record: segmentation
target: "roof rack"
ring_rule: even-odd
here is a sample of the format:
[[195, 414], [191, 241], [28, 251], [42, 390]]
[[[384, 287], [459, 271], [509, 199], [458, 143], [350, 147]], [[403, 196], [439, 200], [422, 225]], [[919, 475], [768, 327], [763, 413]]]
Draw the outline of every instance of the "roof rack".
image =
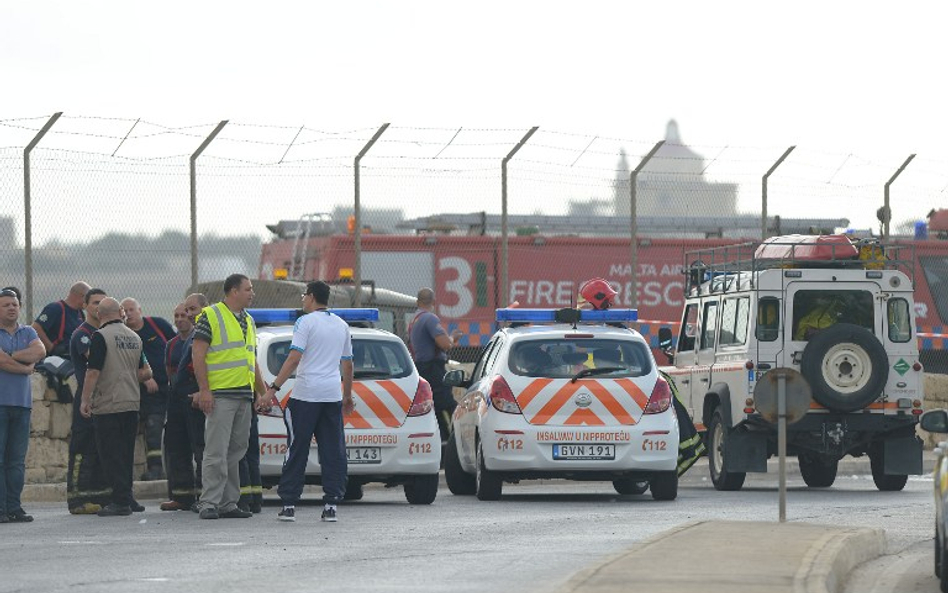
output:
[[798, 269], [802, 268], [857, 269], [873, 270], [890, 269], [903, 271], [915, 285], [915, 245], [885, 244], [874, 238], [854, 239], [844, 235], [790, 235], [768, 239], [763, 242], [749, 242], [690, 251], [685, 254], [685, 295], [694, 295], [700, 290], [713, 293], [752, 289], [755, 285], [756, 273], [768, 269]]

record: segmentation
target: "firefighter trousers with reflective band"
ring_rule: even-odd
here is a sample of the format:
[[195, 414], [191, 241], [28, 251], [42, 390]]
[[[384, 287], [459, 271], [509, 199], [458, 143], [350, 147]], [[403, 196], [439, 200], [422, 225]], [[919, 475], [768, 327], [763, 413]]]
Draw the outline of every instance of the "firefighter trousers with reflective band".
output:
[[129, 411], [94, 416], [95, 436], [99, 455], [107, 482], [111, 488], [110, 501], [117, 506], [130, 506], [133, 501], [133, 492], [134, 450], [138, 432], [138, 411]]
[[204, 437], [204, 413], [192, 406], [192, 401], [188, 396], [172, 395], [169, 401], [163, 439], [164, 446], [169, 498], [187, 507], [195, 502], [200, 495], [201, 485], [201, 462], [203, 455]]
[[690, 416], [680, 398], [676, 383], [672, 377], [664, 372], [660, 371], [661, 376], [666, 380], [673, 394], [672, 400], [679, 425], [679, 450], [677, 472], [680, 477], [705, 453], [705, 447]]
[[67, 504], [70, 509], [76, 509], [88, 503], [104, 506], [109, 502], [111, 492], [105, 480], [97, 449], [93, 419], [81, 417], [79, 401], [73, 403], [73, 414], [69, 445], [66, 492]]
[[336, 504], [344, 498], [347, 476], [347, 466], [341, 402], [305, 402], [290, 397], [284, 416], [288, 438], [288, 446], [278, 490], [278, 495], [285, 505], [294, 505], [300, 499], [305, 481], [305, 474], [312, 438], [316, 438], [325, 504]]
[[257, 415], [254, 411], [251, 420], [250, 435], [247, 452], [239, 465], [240, 477], [240, 497], [238, 505], [243, 509], [252, 508], [257, 509], [262, 505], [263, 489], [260, 468], [260, 451], [258, 421]]

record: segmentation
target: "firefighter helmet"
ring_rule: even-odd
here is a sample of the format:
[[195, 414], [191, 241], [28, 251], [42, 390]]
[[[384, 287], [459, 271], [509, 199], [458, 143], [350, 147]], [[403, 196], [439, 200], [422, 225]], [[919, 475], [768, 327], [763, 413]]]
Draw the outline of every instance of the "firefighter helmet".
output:
[[605, 279], [599, 278], [594, 278], [585, 282], [580, 288], [580, 303], [587, 302], [595, 309], [600, 310], [608, 309], [614, 302], [617, 293]]

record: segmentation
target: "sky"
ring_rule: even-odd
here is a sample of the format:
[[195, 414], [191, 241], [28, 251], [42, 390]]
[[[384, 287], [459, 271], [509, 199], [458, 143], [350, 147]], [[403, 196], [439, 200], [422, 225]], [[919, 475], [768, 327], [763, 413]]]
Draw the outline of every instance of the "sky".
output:
[[56, 111], [108, 118], [139, 118], [183, 127], [227, 119], [276, 126], [371, 130], [386, 122], [408, 127], [515, 129], [514, 139], [532, 126], [561, 132], [635, 139], [646, 146], [664, 137], [667, 121], [677, 120], [685, 143], [709, 147], [768, 147], [773, 160], [790, 144], [837, 156], [855, 154], [893, 172], [908, 154], [917, 153], [920, 171], [937, 177], [948, 161], [948, 118], [945, 114], [944, 36], [948, 5], [935, 2], [805, 1], [784, 3], [721, 0], [714, 2], [405, 1], [317, 2], [166, 1], [162, 2], [7, 0], [0, 23], [0, 71], [5, 83], [0, 120], [47, 116]]

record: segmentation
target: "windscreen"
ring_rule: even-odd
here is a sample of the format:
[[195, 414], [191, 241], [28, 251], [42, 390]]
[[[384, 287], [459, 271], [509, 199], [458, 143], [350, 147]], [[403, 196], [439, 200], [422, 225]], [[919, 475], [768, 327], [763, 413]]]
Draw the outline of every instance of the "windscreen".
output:
[[[395, 379], [409, 376], [412, 372], [412, 364], [406, 349], [402, 343], [388, 340], [372, 340], [353, 338], [353, 357], [354, 379]], [[271, 342], [267, 355], [267, 363], [268, 369], [274, 376], [278, 374], [290, 351], [291, 344], [290, 340]]]
[[653, 364], [651, 353], [644, 344], [628, 340], [602, 339], [584, 339], [552, 338], [517, 342], [512, 347], [508, 362], [511, 372], [519, 376], [557, 378], [571, 378], [584, 369], [601, 369], [603, 373], [595, 373], [600, 377], [637, 377], [647, 375], [652, 372]]

